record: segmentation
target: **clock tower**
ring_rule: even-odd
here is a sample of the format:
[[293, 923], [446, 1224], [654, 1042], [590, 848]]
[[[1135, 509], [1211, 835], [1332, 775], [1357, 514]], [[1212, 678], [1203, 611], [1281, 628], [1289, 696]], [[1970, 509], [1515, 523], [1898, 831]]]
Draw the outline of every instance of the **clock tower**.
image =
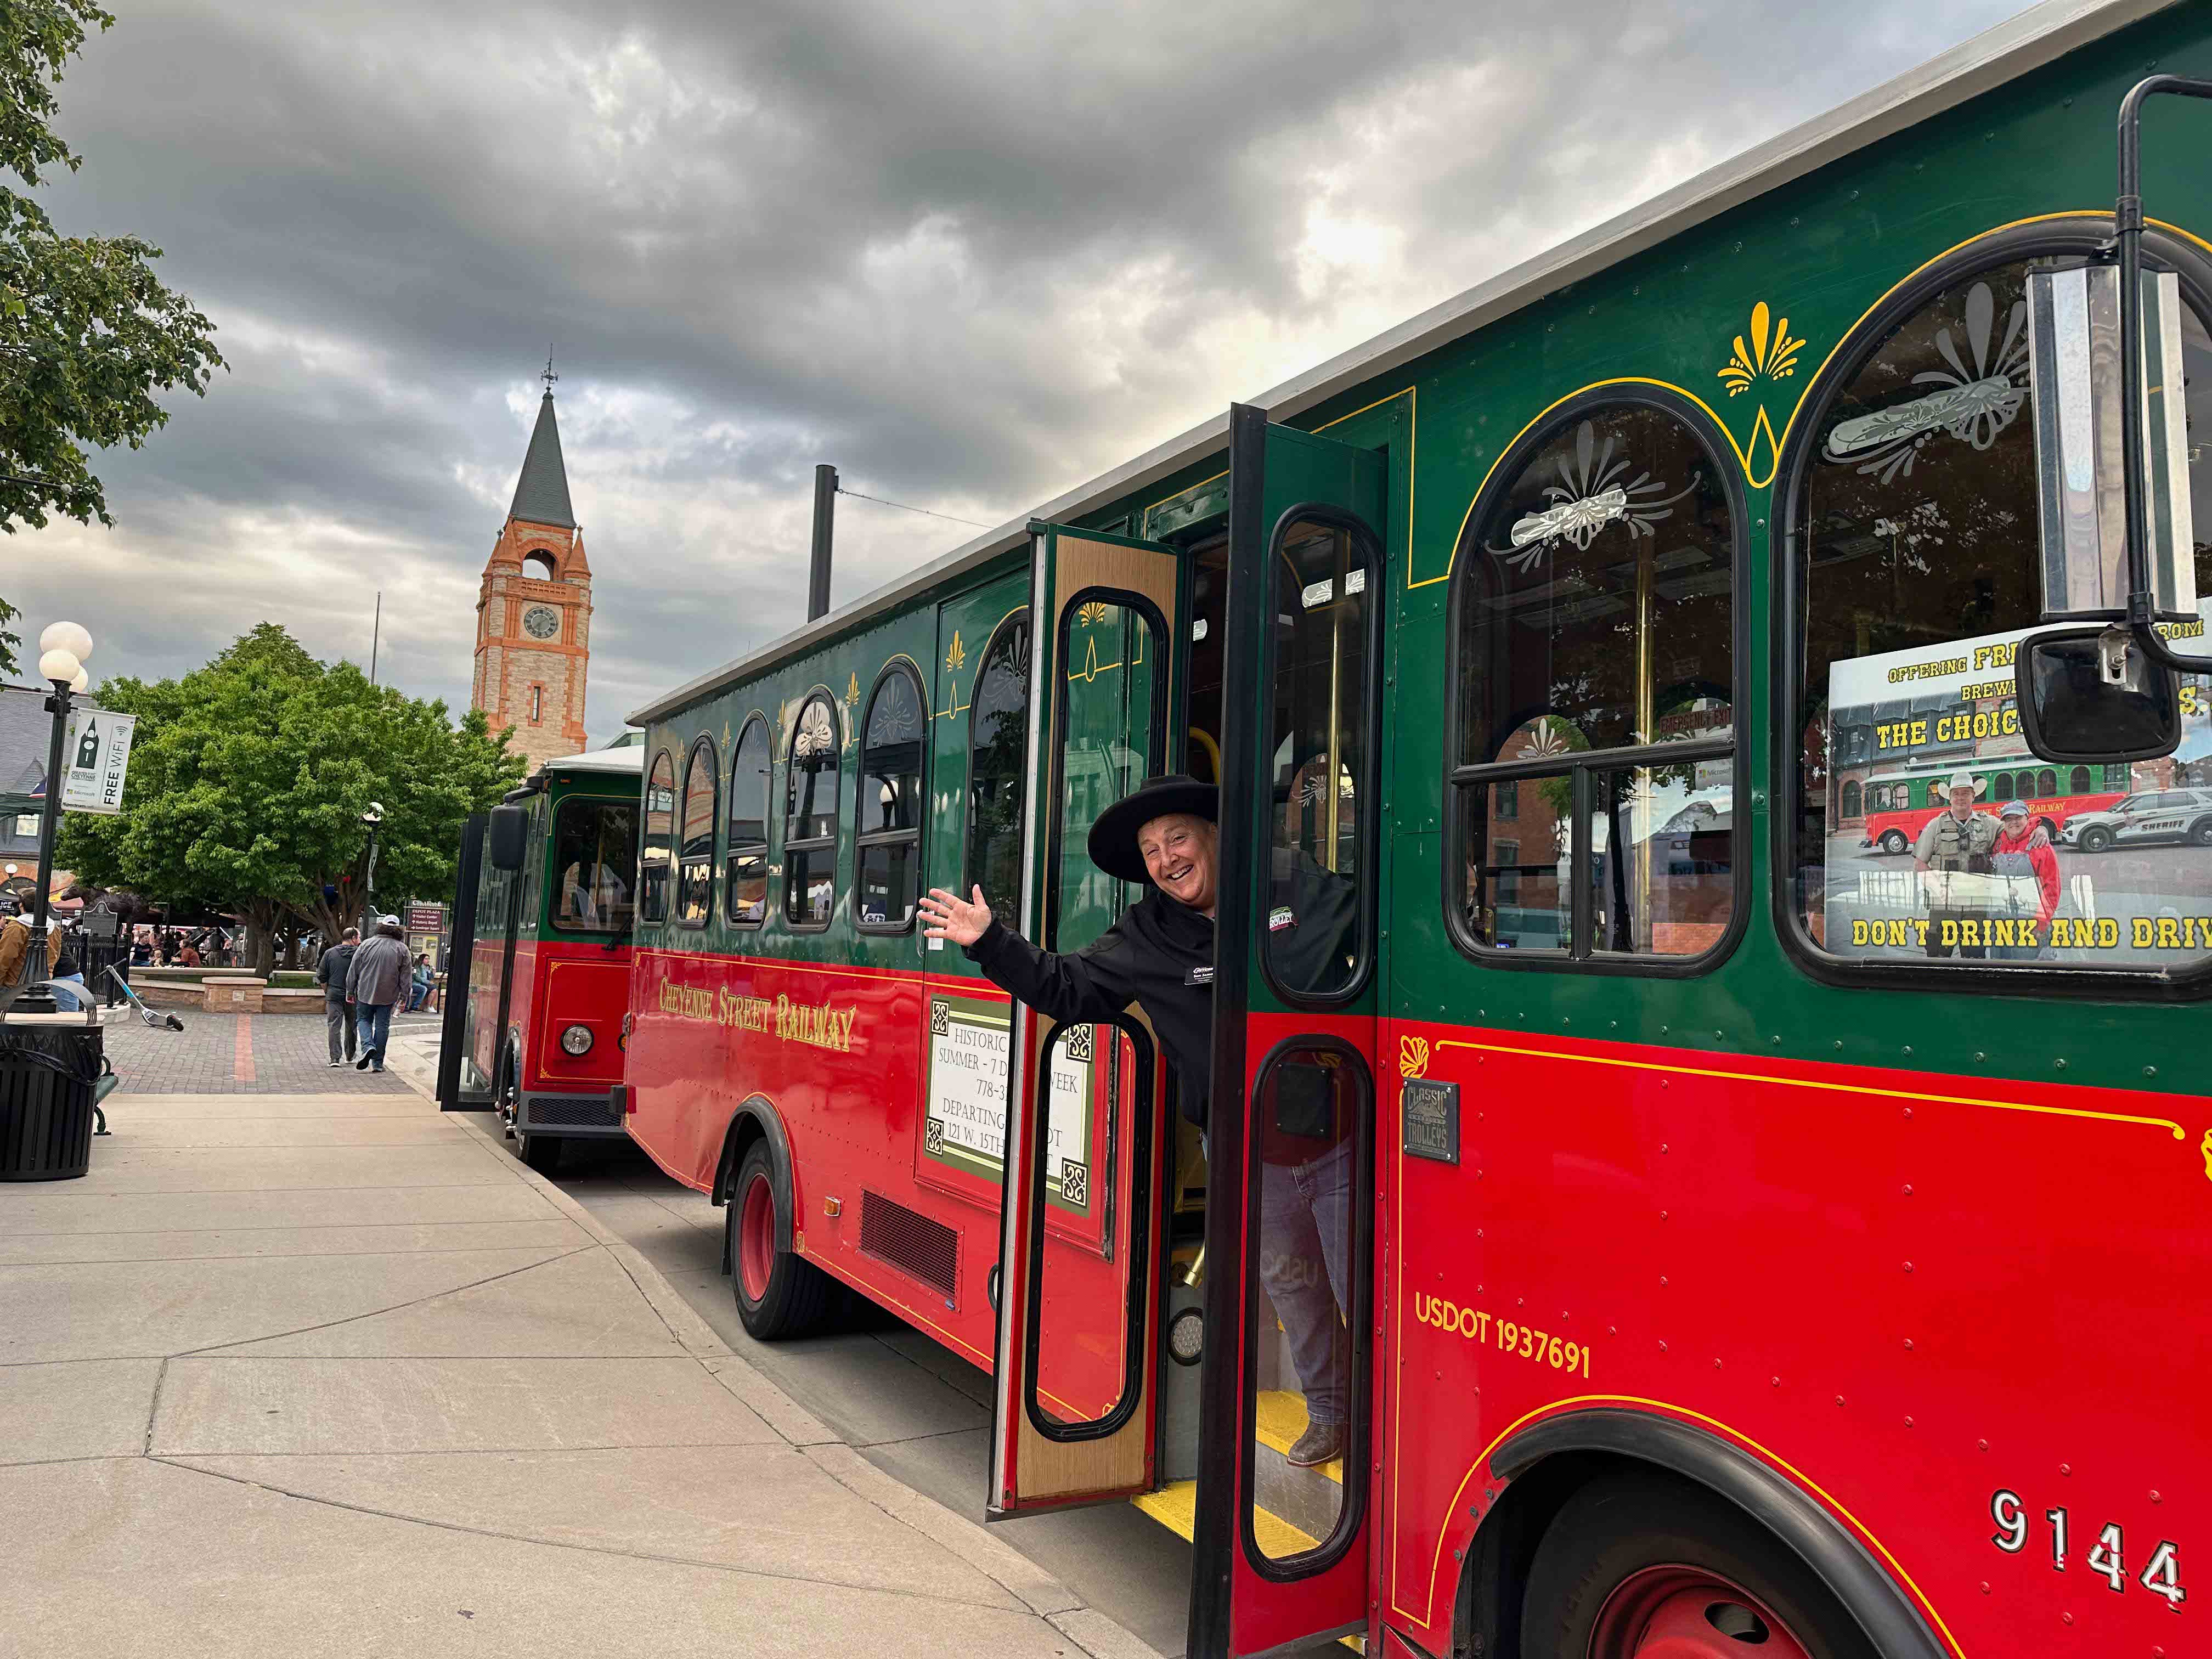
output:
[[584, 720], [592, 602], [590, 571], [570, 502], [555, 411], [552, 368], [549, 360], [544, 392], [512, 503], [483, 575], [477, 607], [472, 707], [486, 711], [492, 732], [509, 731], [512, 749], [538, 763], [587, 748]]

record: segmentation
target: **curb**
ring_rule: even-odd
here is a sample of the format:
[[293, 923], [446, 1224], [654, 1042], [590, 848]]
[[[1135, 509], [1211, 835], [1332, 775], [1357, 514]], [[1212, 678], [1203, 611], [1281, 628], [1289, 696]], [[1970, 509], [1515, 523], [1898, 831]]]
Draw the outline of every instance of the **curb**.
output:
[[[556, 1184], [525, 1165], [465, 1112], [448, 1117], [611, 1255], [678, 1343], [721, 1385], [825, 1475], [988, 1577], [1093, 1659], [1165, 1659], [1156, 1650], [1105, 1615], [1088, 1607], [1069, 1588], [983, 1526], [910, 1488], [872, 1464], [838, 1437], [783, 1389], [731, 1350], [646, 1257], [612, 1232]], [[419, 1051], [389, 1066], [434, 1106], [434, 1065], [425, 1080]]]

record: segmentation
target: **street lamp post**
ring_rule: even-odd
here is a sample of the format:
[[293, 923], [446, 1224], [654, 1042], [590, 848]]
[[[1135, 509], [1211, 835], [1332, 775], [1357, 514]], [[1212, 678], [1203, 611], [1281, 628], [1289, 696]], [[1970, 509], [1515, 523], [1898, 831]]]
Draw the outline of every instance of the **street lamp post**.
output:
[[[63, 766], [66, 726], [73, 695], [86, 689], [89, 678], [82, 661], [92, 653], [94, 642], [88, 630], [71, 622], [58, 622], [41, 633], [39, 673], [54, 687], [45, 705], [52, 715], [48, 762], [46, 772], [36, 884], [33, 895], [32, 932], [26, 963], [26, 982], [35, 983], [47, 978], [48, 908], [63, 787]], [[52, 998], [41, 995], [39, 1004], [51, 1010]], [[25, 1012], [34, 1012], [30, 998], [20, 1004]]]
[[384, 817], [384, 811], [380, 803], [372, 800], [361, 815], [361, 820], [368, 830], [364, 881], [364, 908], [361, 927], [362, 935], [364, 939], [373, 936], [375, 927], [375, 914], [374, 900], [374, 878], [377, 847], [378, 830]]

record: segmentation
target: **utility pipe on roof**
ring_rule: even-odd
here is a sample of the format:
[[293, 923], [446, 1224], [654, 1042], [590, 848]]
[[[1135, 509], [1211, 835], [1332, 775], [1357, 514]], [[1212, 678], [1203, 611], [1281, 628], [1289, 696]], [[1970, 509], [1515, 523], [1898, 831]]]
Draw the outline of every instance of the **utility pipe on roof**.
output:
[[816, 466], [811, 551], [807, 620], [811, 623], [825, 615], [830, 608], [830, 575], [835, 501], [838, 489], [838, 474], [834, 465], [820, 463]]

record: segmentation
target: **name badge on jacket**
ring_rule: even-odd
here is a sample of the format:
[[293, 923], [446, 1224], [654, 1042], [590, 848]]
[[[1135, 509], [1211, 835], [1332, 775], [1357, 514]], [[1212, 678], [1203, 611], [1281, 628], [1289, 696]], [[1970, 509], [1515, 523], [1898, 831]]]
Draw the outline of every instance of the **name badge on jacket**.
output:
[[1187, 975], [1185, 983], [1189, 987], [1211, 986], [1214, 981], [1215, 969], [1212, 964], [1193, 968]]

